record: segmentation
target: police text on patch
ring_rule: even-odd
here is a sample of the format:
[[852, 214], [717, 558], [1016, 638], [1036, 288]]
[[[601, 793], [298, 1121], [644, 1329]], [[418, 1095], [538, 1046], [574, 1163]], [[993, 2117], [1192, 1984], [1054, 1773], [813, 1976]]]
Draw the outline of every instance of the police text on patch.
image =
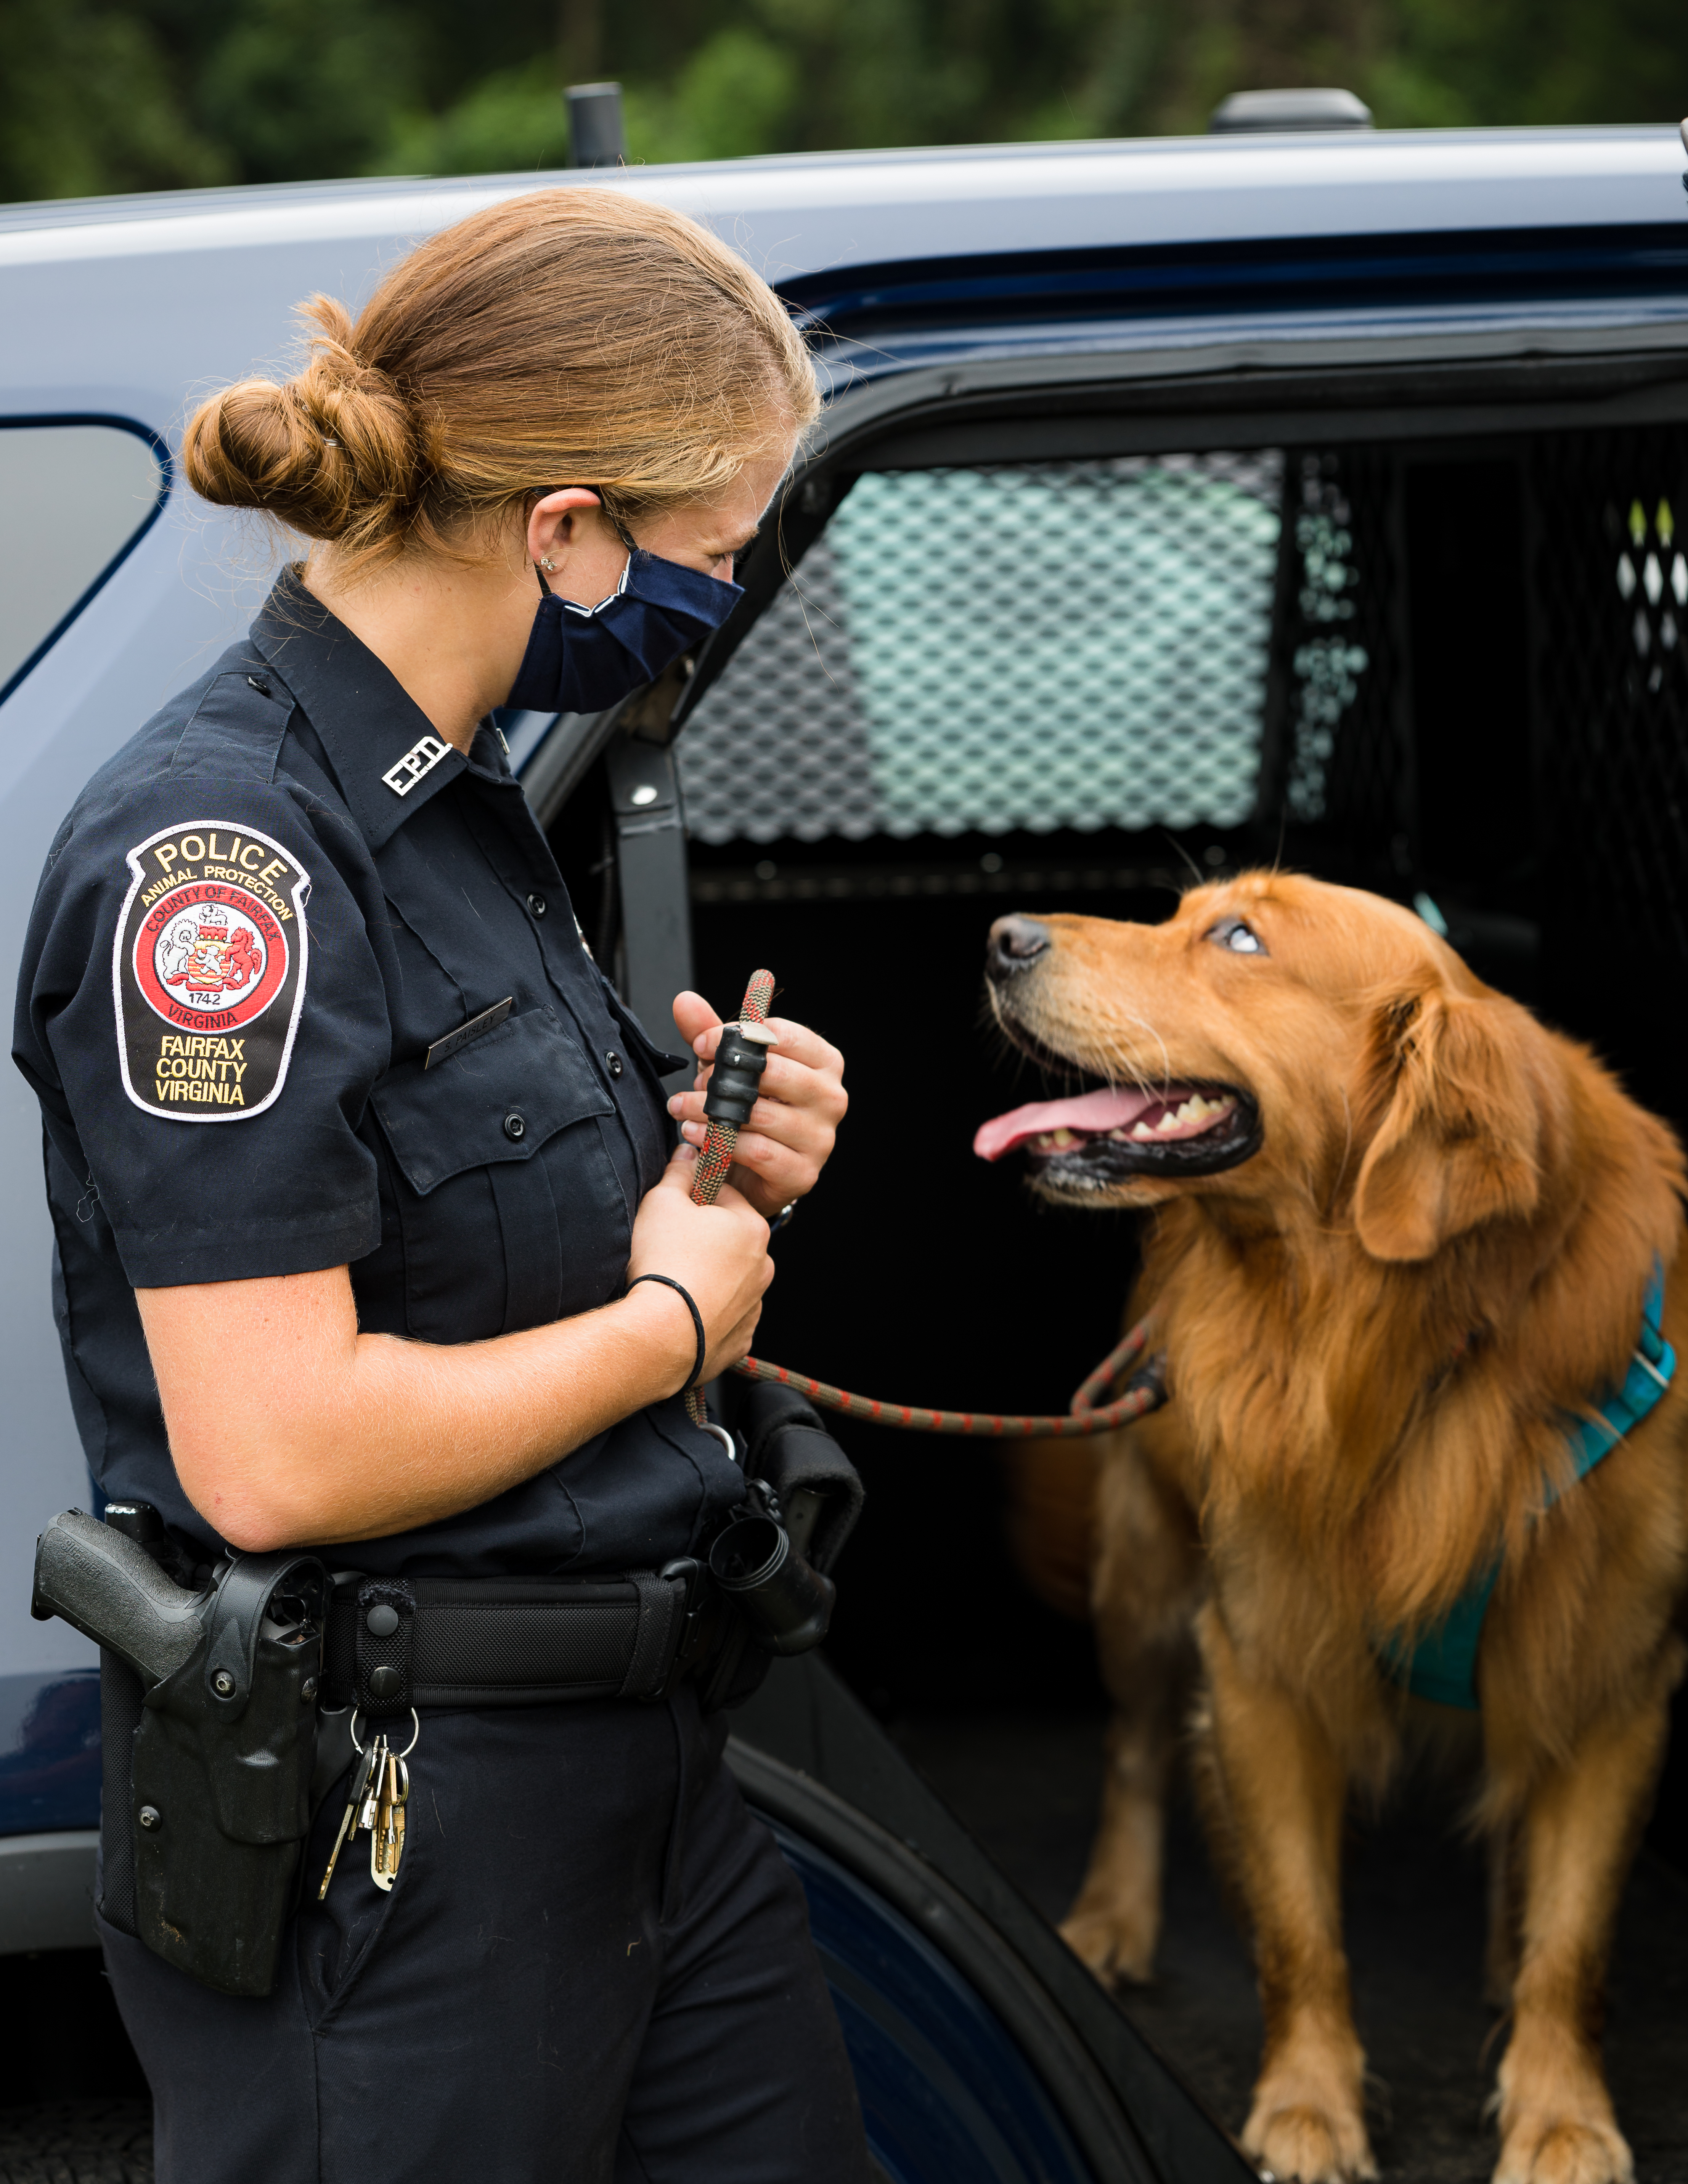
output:
[[120, 1066], [128, 1099], [148, 1113], [180, 1121], [236, 1120], [260, 1112], [279, 1096], [291, 1057], [306, 985], [308, 874], [290, 851], [265, 834], [217, 820], [162, 830], [126, 852], [131, 879], [114, 947], [113, 983]]

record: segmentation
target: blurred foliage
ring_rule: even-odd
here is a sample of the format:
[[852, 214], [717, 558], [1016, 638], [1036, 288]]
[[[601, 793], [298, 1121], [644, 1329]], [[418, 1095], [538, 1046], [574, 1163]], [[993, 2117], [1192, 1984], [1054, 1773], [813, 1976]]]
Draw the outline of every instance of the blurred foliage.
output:
[[0, 198], [18, 198], [377, 173], [510, 171], [557, 166], [567, 155], [561, 85], [612, 76], [625, 83], [630, 153], [636, 161], [723, 158], [765, 152], [1200, 131], [1217, 99], [1237, 88], [1340, 83], [1368, 98], [1382, 125], [1672, 120], [1688, 106], [1688, 11], [1680, 0], [648, 0], [614, 11], [595, 0], [0, 0]]

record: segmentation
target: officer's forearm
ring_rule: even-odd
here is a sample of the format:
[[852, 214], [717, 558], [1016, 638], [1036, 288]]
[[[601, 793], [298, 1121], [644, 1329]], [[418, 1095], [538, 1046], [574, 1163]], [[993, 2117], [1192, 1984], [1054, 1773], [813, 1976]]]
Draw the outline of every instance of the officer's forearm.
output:
[[[646, 1284], [602, 1310], [490, 1340], [441, 1346], [360, 1333], [346, 1268], [306, 1274], [136, 1292], [178, 1476], [189, 1499], [221, 1538], [242, 1552], [354, 1540], [411, 1529], [477, 1505], [537, 1473], [632, 1412], [677, 1391], [688, 1379], [696, 1357], [694, 1331], [683, 1301], [658, 1284]], [[214, 1326], [219, 1357], [240, 1359], [242, 1397], [237, 1429], [226, 1401], [226, 1374], [205, 1373], [205, 1329]]]

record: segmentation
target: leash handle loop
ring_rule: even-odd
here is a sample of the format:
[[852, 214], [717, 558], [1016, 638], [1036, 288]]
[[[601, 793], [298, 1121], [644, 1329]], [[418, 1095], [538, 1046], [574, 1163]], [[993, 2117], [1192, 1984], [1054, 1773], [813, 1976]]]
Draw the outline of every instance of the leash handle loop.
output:
[[[721, 1104], [739, 1109], [747, 1119], [755, 1095], [755, 1084], [766, 1061], [763, 1041], [733, 1039], [732, 1028], [724, 1026], [716, 1056], [721, 1067], [712, 1074], [710, 1094], [705, 1105], [709, 1121], [705, 1143], [698, 1157], [691, 1196], [696, 1205], [715, 1204], [733, 1160], [741, 1122], [728, 1113], [710, 1113], [711, 1101], [716, 1096], [715, 1074], [733, 1079], [731, 1096]], [[776, 984], [772, 972], [760, 968], [753, 974], [744, 994], [738, 1021], [740, 1027], [765, 1024]], [[705, 1425], [707, 1417], [703, 1392], [695, 1379], [684, 1396], [688, 1414], [694, 1424]], [[704, 1351], [701, 1323], [699, 1320], [699, 1370], [702, 1368]]]

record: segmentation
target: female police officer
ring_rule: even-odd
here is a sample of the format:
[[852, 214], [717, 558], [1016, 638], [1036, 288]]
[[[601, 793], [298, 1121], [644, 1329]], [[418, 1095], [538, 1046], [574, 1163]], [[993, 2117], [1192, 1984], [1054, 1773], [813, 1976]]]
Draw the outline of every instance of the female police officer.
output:
[[[315, 543], [238, 645], [148, 724], [90, 783], [53, 845], [25, 958], [17, 1055], [43, 1102], [67, 1368], [90, 1462], [107, 1496], [154, 1504], [191, 1562], [303, 1545], [408, 1604], [415, 1579], [478, 1580], [483, 1628], [557, 1580], [654, 1571], [694, 1552], [744, 1490], [721, 1440], [688, 1419], [679, 1391], [744, 1354], [770, 1273], [767, 1217], [814, 1184], [844, 1107], [838, 1055], [786, 1022], [718, 1206], [688, 1202], [702, 1095], [670, 1103], [689, 1143], [669, 1155], [655, 1050], [593, 966], [488, 716], [501, 703], [587, 711], [640, 684], [730, 610], [731, 570], [817, 404], [811, 364], [774, 298], [735, 256], [688, 220], [611, 191], [519, 197], [433, 237], [387, 276], [356, 323], [319, 298], [310, 362], [287, 385], [248, 381], [205, 404], [186, 436], [187, 477], [209, 500], [264, 511]], [[109, 1774], [102, 1919], [110, 1976], [154, 2092], [164, 2182], [399, 2178], [862, 2180], [867, 2159], [845, 2059], [791, 1877], [719, 1764], [723, 1731], [683, 1679], [655, 1703], [560, 1696], [421, 1709], [410, 1766], [407, 1848], [390, 1889], [353, 1854], [316, 1900], [345, 1791], [321, 1807], [276, 1991], [236, 2000], [198, 1983], [137, 1941], [124, 1775]], [[676, 1014], [706, 1060], [716, 1019], [691, 994]], [[504, 1674], [473, 1654], [446, 1675], [477, 1691]], [[640, 1637], [622, 1689], [649, 1694], [655, 1671]]]

